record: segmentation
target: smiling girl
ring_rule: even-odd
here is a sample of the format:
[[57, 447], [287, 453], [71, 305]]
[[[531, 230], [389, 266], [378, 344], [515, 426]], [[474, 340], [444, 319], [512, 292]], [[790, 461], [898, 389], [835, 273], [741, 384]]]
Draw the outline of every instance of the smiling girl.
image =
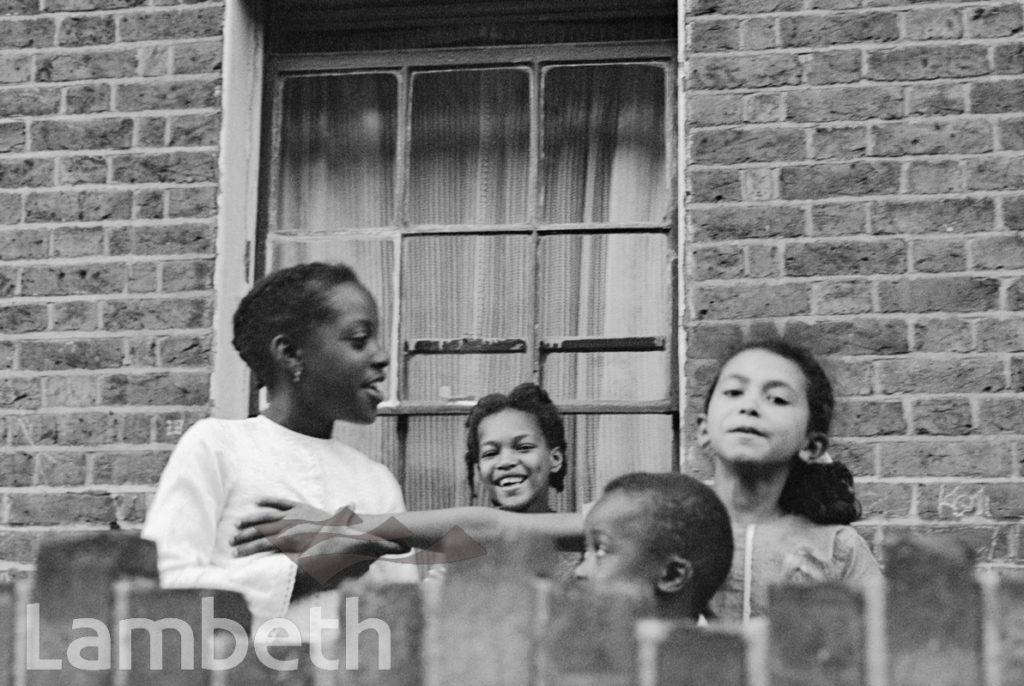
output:
[[865, 541], [849, 524], [861, 516], [849, 469], [828, 457], [829, 432], [835, 405], [831, 383], [820, 364], [804, 349], [778, 339], [747, 343], [727, 357], [710, 387], [698, 428], [698, 443], [710, 451], [714, 464], [714, 490], [729, 510], [734, 536], [734, 559], [728, 578], [710, 605], [718, 618], [745, 620], [765, 613], [769, 585], [785, 581], [839, 580], [854, 583], [880, 578], [881, 572]]
[[544, 390], [534, 383], [524, 383], [517, 386], [507, 395], [496, 393], [483, 397], [470, 413], [467, 422], [467, 447], [466, 460], [469, 484], [474, 493], [477, 481], [492, 504], [504, 510], [534, 513], [552, 512], [549, 502], [549, 487], [561, 492], [564, 486], [566, 445], [563, 422], [557, 408]]

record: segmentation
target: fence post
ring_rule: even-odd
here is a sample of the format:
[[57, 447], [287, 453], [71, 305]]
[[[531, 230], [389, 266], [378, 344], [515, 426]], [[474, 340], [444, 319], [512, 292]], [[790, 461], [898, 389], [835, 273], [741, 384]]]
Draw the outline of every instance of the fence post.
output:
[[954, 539], [934, 536], [927, 539], [905, 538], [887, 546], [885, 558], [888, 581], [887, 604], [887, 628], [891, 686], [982, 686], [982, 600], [979, 586], [975, 579], [971, 551]]
[[[339, 637], [341, 668], [345, 673], [339, 682], [351, 686], [422, 686], [425, 666], [423, 656], [425, 621], [423, 590], [420, 584], [409, 583], [371, 584], [355, 582], [343, 584], [341, 589], [342, 603], [339, 613], [341, 620]], [[388, 628], [386, 638], [372, 630], [378, 627], [376, 619]], [[386, 666], [382, 669], [380, 659], [384, 650], [388, 652]], [[350, 659], [355, 663], [348, 669]]]
[[655, 619], [640, 619], [635, 626], [638, 644], [639, 675], [638, 686], [751, 686], [751, 651], [756, 652], [757, 632], [748, 632], [737, 625], [729, 626], [722, 625], [699, 627], [690, 622]]

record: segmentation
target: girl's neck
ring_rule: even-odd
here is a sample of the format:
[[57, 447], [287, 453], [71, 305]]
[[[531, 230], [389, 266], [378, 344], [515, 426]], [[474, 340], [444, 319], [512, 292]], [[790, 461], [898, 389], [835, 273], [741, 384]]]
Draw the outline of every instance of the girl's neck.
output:
[[325, 421], [317, 415], [298, 411], [293, 403], [283, 402], [271, 400], [267, 408], [262, 411], [263, 415], [278, 424], [294, 432], [321, 439], [330, 438], [333, 432], [333, 421]]
[[767, 522], [781, 517], [784, 513], [778, 503], [790, 470], [788, 463], [777, 468], [767, 468], [757, 465], [738, 465], [715, 459], [714, 490], [725, 505], [733, 524], [742, 526]]

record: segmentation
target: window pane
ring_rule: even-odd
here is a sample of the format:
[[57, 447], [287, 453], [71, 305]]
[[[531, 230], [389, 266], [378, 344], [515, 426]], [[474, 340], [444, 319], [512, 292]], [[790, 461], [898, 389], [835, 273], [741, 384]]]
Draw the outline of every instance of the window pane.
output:
[[672, 418], [667, 415], [576, 415], [567, 417], [568, 451], [575, 463], [568, 476], [574, 484], [577, 506], [595, 500], [607, 482], [620, 475], [635, 471], [664, 472], [672, 469]]
[[417, 355], [409, 357], [407, 365], [407, 395], [402, 399], [430, 401], [459, 399], [464, 400], [475, 400], [491, 392], [506, 392], [519, 383], [531, 380], [531, 357], [527, 354], [451, 354], [447, 355]]
[[531, 238], [525, 235], [432, 235], [408, 237], [403, 241], [402, 306], [403, 339], [480, 337], [487, 338], [504, 337], [527, 338], [530, 331], [532, 261]]
[[505, 69], [419, 73], [413, 79], [412, 129], [408, 215], [413, 224], [502, 224], [526, 221], [529, 148], [529, 80], [527, 71]]
[[[545, 341], [567, 336], [602, 337], [611, 338], [661, 336], [670, 341], [672, 322], [671, 304], [672, 264], [667, 234], [622, 234], [545, 236], [541, 239], [539, 255], [540, 265], [540, 338]], [[670, 374], [670, 349], [661, 352], [572, 354], [558, 353], [545, 356], [543, 372], [544, 383], [557, 399], [607, 399], [632, 400], [664, 398], [668, 395]]]
[[387, 73], [288, 78], [284, 84], [281, 165], [279, 226], [283, 232], [327, 231], [342, 228], [387, 226], [392, 220], [397, 121], [397, 79]]
[[410, 510], [443, 508], [471, 504], [464, 460], [465, 448], [464, 425], [466, 416], [460, 415], [409, 417], [408, 422], [407, 447], [407, 462], [403, 487], [407, 506]]
[[665, 72], [661, 67], [641, 65], [603, 65], [551, 68], [544, 73], [543, 184], [546, 221], [553, 223], [593, 222], [640, 222], [661, 221], [668, 210], [664, 100]]
[[[390, 348], [395, 311], [394, 285], [395, 243], [390, 239], [339, 236], [308, 238], [284, 236], [272, 236], [268, 247], [270, 271], [298, 264], [316, 261], [325, 262], [341, 262], [353, 268], [362, 284], [367, 288], [377, 301], [379, 324], [378, 336], [385, 348]], [[389, 397], [394, 399], [395, 373], [393, 368], [388, 370]]]

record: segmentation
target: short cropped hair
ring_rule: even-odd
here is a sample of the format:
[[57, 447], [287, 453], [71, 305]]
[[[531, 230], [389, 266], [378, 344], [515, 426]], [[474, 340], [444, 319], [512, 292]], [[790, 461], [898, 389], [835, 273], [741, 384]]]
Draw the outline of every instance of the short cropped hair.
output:
[[695, 606], [705, 615], [709, 614], [707, 605], [730, 572], [734, 547], [730, 519], [726, 508], [712, 489], [695, 478], [677, 472], [659, 473], [636, 472], [617, 477], [605, 485], [604, 494], [618, 492], [632, 496], [644, 507], [644, 513], [648, 520], [642, 528], [646, 532], [645, 543], [649, 551], [658, 555], [677, 555], [690, 561], [693, 571], [692, 587]]

